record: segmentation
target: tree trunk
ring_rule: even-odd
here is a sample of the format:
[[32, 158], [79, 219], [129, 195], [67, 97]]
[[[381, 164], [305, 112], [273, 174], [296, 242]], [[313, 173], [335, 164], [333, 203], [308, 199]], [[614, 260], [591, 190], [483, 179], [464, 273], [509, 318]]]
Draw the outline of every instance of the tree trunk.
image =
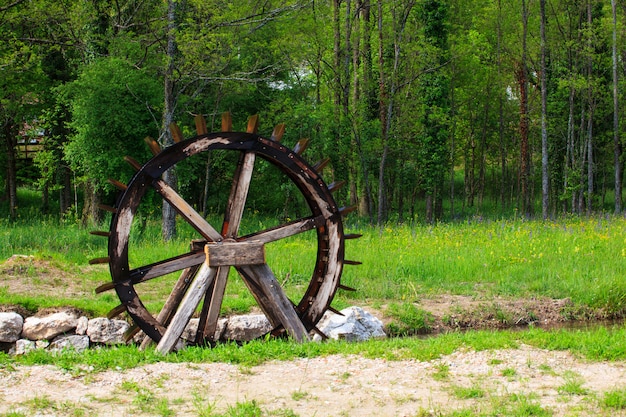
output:
[[[591, 54], [588, 58], [588, 104], [589, 108], [588, 113], [587, 140], [587, 214], [591, 214], [593, 207], [594, 181], [594, 169], [593, 140], [593, 119], [594, 115], [595, 99], [593, 95], [592, 79], [593, 71], [593, 60]], [[592, 28], [592, 5], [589, 0], [587, 7], [587, 19], [588, 27]], [[592, 44], [591, 37], [589, 40], [589, 51], [591, 51]]]
[[527, 48], [527, 44], [526, 40], [527, 34], [528, 13], [526, 0], [522, 0], [522, 55], [521, 59], [516, 70], [516, 74], [520, 92], [520, 177], [522, 213], [526, 217], [532, 217], [532, 197], [530, 194], [530, 158], [529, 135], [528, 93]]
[[[174, 117], [176, 102], [174, 75], [176, 59], [178, 55], [178, 50], [175, 35], [175, 30], [177, 29], [176, 14], [178, 4], [176, 0], [168, 0], [168, 13], [167, 17], [168, 21], [167, 48], [166, 52], [167, 56], [167, 65], [164, 78], [164, 110], [162, 120], [161, 144], [165, 147], [169, 146], [174, 142], [169, 127], [174, 121]], [[163, 239], [167, 241], [176, 237], [176, 212], [170, 204], [164, 201], [162, 209], [162, 233]], [[177, 189], [177, 180], [175, 167], [172, 167], [163, 174], [163, 180], [172, 188]]]
[[7, 162], [7, 168], [6, 173], [7, 177], [6, 182], [6, 191], [9, 203], [9, 216], [11, 220], [15, 219], [17, 216], [18, 201], [17, 194], [17, 178], [16, 155], [17, 138], [18, 130], [12, 117], [8, 116], [4, 120], [2, 132], [5, 142]]
[[93, 222], [93, 224], [99, 224], [102, 220], [102, 212], [99, 208], [100, 201], [100, 197], [93, 184], [91, 181], [87, 180], [85, 184], [84, 191], [84, 203], [82, 213], [81, 222], [83, 226], [89, 226], [90, 222]]
[[545, 30], [546, 23], [545, 0], [540, 0], [541, 28], [540, 27], [541, 45], [541, 135], [542, 139], [541, 141], [542, 157], [541, 161], [542, 169], [542, 217], [545, 221], [549, 215], [549, 184], [548, 149], [547, 124], [547, 77], [546, 54], [546, 35]]
[[385, 220], [385, 197], [384, 174], [386, 160], [388, 152], [387, 137], [387, 119], [389, 116], [386, 111], [386, 107], [388, 99], [387, 95], [384, 68], [384, 45], [382, 7], [382, 0], [378, 0], [378, 24], [379, 46], [379, 87], [380, 89], [379, 104], [381, 131], [382, 153], [379, 165], [378, 186], [378, 204], [377, 223], [380, 228]]
[[622, 174], [621, 155], [622, 151], [619, 128], [619, 105], [618, 82], [619, 84], [618, 73], [617, 46], [617, 23], [616, 0], [611, 0], [613, 24], [612, 37], [612, 64], [613, 86], [613, 120], [614, 164], [615, 213], [620, 214], [622, 210]]

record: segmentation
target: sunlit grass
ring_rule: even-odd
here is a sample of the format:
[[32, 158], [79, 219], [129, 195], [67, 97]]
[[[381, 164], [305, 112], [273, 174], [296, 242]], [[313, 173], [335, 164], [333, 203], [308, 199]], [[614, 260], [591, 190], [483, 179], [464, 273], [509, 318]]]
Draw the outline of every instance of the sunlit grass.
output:
[[[488, 299], [495, 296], [569, 298], [577, 305], [601, 309], [610, 317], [623, 315], [626, 309], [626, 220], [620, 217], [597, 217], [588, 218], [565, 218], [549, 222], [512, 220], [484, 221], [427, 225], [393, 225], [380, 229], [348, 220], [345, 226], [346, 233], [361, 233], [363, 238], [346, 241], [346, 259], [361, 261], [362, 265], [344, 267], [342, 283], [359, 291], [355, 292], [339, 291], [333, 304], [339, 308], [353, 304], [383, 304], [419, 301], [423, 297], [441, 294], [461, 294]], [[107, 256], [107, 238], [90, 235], [89, 231], [95, 229], [108, 230], [108, 223], [87, 230], [74, 222], [40, 219], [36, 221], [0, 222], [0, 260], [16, 254], [30, 255], [53, 262], [93, 288], [111, 279], [106, 265], [88, 267], [88, 259]], [[317, 245], [315, 232], [308, 232], [266, 245], [267, 262], [289, 296], [297, 302], [311, 280]], [[192, 239], [198, 238], [197, 233], [181, 221], [177, 240], [162, 242], [159, 221], [147, 219], [132, 227], [130, 247], [131, 267], [141, 266], [187, 252]], [[255, 306], [255, 301], [241, 279], [232, 270], [223, 307], [225, 312], [244, 312]], [[143, 302], [152, 310], [158, 310], [169, 293], [178, 273], [144, 285], [138, 290]], [[32, 307], [40, 303], [65, 305], [68, 301], [47, 292], [39, 295], [35, 286], [28, 297], [15, 297], [0, 285], [0, 303], [27, 303]], [[117, 304], [115, 294], [92, 295], [68, 303], [92, 311], [105, 311]], [[280, 219], [263, 217], [246, 211], [241, 234], [262, 230], [280, 223]], [[209, 216], [210, 224], [221, 225], [220, 216]]]

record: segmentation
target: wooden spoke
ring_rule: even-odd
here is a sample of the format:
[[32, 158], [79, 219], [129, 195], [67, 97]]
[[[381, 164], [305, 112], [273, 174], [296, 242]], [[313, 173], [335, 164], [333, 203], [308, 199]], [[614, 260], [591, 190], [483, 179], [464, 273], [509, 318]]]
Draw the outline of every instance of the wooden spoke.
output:
[[231, 132], [232, 130], [232, 120], [231, 115], [229, 112], [225, 112], [222, 114], [221, 131], [224, 132]]
[[225, 292], [226, 285], [230, 267], [226, 266], [220, 266], [215, 279], [207, 294], [200, 318], [195, 342], [199, 344], [204, 340], [208, 338], [211, 343], [215, 342], [214, 338], [216, 333], [218, 320]]
[[314, 229], [324, 224], [324, 218], [321, 216], [311, 217], [300, 219], [262, 231], [252, 234], [244, 236], [238, 239], [240, 241], [254, 240], [263, 243], [268, 243], [282, 239]]
[[181, 142], [184, 138], [181, 130], [179, 126], [175, 123], [171, 123], [169, 126], [170, 131], [172, 135], [172, 139], [173, 139], [175, 143]]
[[214, 279], [217, 273], [217, 269], [210, 267], [206, 262], [203, 263], [182, 299], [178, 308], [157, 346], [157, 351], [163, 354], [169, 353], [175, 346], [183, 332], [185, 327], [206, 291]]
[[125, 156], [124, 159], [124, 161], [128, 163], [131, 167], [137, 171], [138, 171], [141, 169], [142, 165], [137, 161], [133, 158], [129, 156]]
[[207, 134], [208, 132], [206, 122], [203, 116], [201, 115], [196, 115], [194, 119], [194, 120], [196, 127], [197, 134], [200, 135]]
[[245, 152], [241, 157], [233, 181], [224, 219], [221, 235], [227, 238], [235, 238], [237, 234], [242, 217], [254, 167], [255, 159], [255, 154], [251, 152]]
[[342, 285], [344, 284], [340, 284], [336, 287], [339, 289], [341, 289], [347, 291], [352, 292], [356, 291], [356, 289], [348, 286]]
[[273, 311], [272, 315], [278, 318], [283, 326], [294, 340], [301, 342], [309, 340], [308, 333], [301, 320], [298, 316], [292, 302], [289, 300], [267, 264], [253, 265], [239, 267], [245, 272], [246, 278], [252, 281], [261, 291], [264, 296], [270, 301], [269, 306]]
[[112, 213], [117, 213], [117, 208], [102, 204], [98, 204], [97, 207], [102, 210]]
[[108, 182], [121, 191], [125, 191], [127, 189], [127, 185], [117, 180], [113, 179], [108, 179]]
[[362, 263], [361, 261], [345, 260], [344, 259], [344, 264], [347, 265], [361, 265]]
[[222, 240], [222, 235], [218, 232], [177, 193], [168, 185], [162, 180], [158, 179], [154, 181], [153, 185], [156, 191], [193, 227], [206, 239], [209, 241], [218, 241]]
[[110, 236], [110, 232], [106, 231], [91, 231], [90, 234], [93, 235], [97, 236], [106, 237], [108, 238]]
[[[200, 264], [184, 269], [171, 292], [163, 307], [156, 318], [158, 322], [164, 326], [168, 326], [174, 313], [180, 304], [182, 299], [194, 277], [200, 268]], [[152, 341], [147, 335], [141, 343], [141, 349], [145, 349]], [[203, 252], [202, 255], [206, 255]]]
[[354, 206], [347, 206], [340, 208], [340, 210], [339, 211], [342, 216], [345, 216], [350, 213], [356, 210], [357, 209], [357, 205], [352, 205]]
[[342, 316], [344, 316], [344, 314], [340, 311], [336, 309], [331, 306], [328, 306], [327, 309], [333, 313]]
[[340, 189], [344, 186], [346, 182], [342, 180], [343, 181], [336, 181], [332, 183], [328, 186], [329, 191], [334, 192]]
[[276, 142], [280, 142], [281, 141], [285, 131], [285, 123], [276, 125], [274, 129], [270, 138], [272, 140]]
[[304, 138], [299, 140], [293, 150], [296, 154], [300, 155], [305, 151], [308, 146], [310, 141], [308, 138]]
[[253, 115], [248, 119], [248, 123], [246, 132], [249, 133], [257, 133], [258, 129], [259, 122], [259, 118], [258, 115]]
[[317, 172], [319, 173], [320, 172], [327, 166], [330, 161], [330, 158], [324, 158], [313, 165], [313, 169]]
[[103, 257], [99, 258], [96, 258], [89, 260], [89, 264], [92, 265], [101, 264], [105, 264], [110, 262], [110, 258], [108, 257]]
[[343, 237], [347, 240], [356, 239], [362, 238], [361, 237], [364, 235], [360, 234], [347, 234]]
[[[129, 271], [129, 277], [132, 284], [134, 285], [162, 276], [191, 267], [198, 266], [204, 262], [206, 258], [205, 252], [200, 251], [196, 251], [170, 258], [147, 265], [136, 268]], [[116, 284], [115, 281], [101, 285], [96, 288], [96, 293], [101, 293], [115, 288]]]
[[161, 148], [159, 144], [151, 137], [145, 137], [144, 140], [149, 147], [152, 154], [155, 155], [159, 154], [161, 152]]

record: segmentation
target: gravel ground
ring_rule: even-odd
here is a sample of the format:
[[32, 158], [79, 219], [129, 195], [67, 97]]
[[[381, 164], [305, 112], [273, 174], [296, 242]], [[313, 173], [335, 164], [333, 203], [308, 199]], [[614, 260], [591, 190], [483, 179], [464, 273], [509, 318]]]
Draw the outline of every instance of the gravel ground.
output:
[[187, 416], [211, 415], [206, 410], [221, 414], [238, 403], [259, 406], [264, 415], [297, 416], [445, 416], [464, 411], [470, 415], [498, 415], [607, 416], [626, 415], [619, 410], [602, 407], [602, 400], [606, 392], [626, 388], [626, 362], [587, 362], [576, 358], [567, 352], [549, 351], [523, 346], [518, 349], [485, 351], [460, 351], [433, 361], [391, 361], [339, 355], [282, 362], [270, 362], [250, 368], [221, 363], [192, 364], [188, 363], [159, 363], [124, 371], [90, 372], [74, 375], [50, 366], [19, 367], [0, 370], [0, 415], [21, 412], [25, 415], [52, 416], [132, 416], [166, 415]]

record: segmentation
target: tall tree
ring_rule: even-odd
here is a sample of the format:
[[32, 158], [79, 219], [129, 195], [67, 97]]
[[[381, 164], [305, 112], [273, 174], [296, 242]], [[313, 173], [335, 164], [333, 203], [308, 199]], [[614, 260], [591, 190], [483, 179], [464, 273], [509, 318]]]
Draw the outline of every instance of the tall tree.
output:
[[425, 73], [421, 80], [422, 104], [424, 133], [421, 139], [421, 155], [420, 162], [423, 173], [423, 185], [426, 196], [426, 220], [430, 223], [442, 215], [442, 204], [444, 189], [444, 182], [449, 164], [449, 142], [448, 117], [450, 108], [449, 97], [449, 78], [445, 66], [448, 60], [448, 6], [446, 0], [425, 0], [421, 5], [421, 19], [423, 24], [425, 42], [431, 51], [432, 55], [430, 62], [432, 66], [432, 71]]
[[547, 84], [546, 43], [546, 19], [545, 0], [540, 0], [540, 16], [541, 21], [540, 25], [541, 51], [541, 67], [540, 71], [541, 81], [541, 144], [542, 156], [541, 161], [542, 183], [542, 217], [544, 220], [548, 218], [549, 210], [549, 183], [548, 150], [547, 115]]
[[620, 138], [619, 115], [619, 89], [618, 64], [617, 41], [617, 0], [611, 0], [612, 16], [612, 78], [613, 86], [612, 90], [613, 96], [613, 135], [614, 167], [615, 213], [620, 214], [622, 210], [622, 163], [621, 159], [622, 149]]

